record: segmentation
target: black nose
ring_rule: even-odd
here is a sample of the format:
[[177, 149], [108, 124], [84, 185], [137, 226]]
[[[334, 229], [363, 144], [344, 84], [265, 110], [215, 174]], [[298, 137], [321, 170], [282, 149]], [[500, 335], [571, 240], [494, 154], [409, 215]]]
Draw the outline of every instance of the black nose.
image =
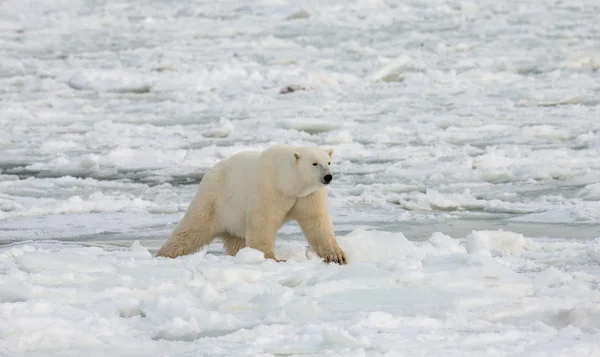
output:
[[333, 178], [331, 174], [328, 174], [323, 177], [323, 178], [325, 182], [326, 183], [327, 183], [331, 182], [332, 178]]

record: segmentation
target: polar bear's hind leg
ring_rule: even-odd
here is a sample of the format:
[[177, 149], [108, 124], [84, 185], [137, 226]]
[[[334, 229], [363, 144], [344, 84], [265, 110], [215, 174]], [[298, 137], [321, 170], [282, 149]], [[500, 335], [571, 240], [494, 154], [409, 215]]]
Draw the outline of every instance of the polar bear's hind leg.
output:
[[197, 208], [188, 210], [181, 221], [170, 236], [157, 253], [157, 256], [173, 258], [184, 255], [193, 254], [212, 242], [216, 238], [214, 216], [215, 212], [212, 203], [206, 203]]
[[229, 234], [225, 234], [221, 236], [224, 246], [224, 250], [226, 255], [235, 256], [240, 249], [246, 247], [246, 242], [244, 238], [237, 237]]

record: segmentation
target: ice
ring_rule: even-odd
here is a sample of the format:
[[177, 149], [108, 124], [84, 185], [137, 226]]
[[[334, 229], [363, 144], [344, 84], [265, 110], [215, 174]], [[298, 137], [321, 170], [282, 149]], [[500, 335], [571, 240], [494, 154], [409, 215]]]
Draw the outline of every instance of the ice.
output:
[[94, 90], [112, 92], [121, 92], [144, 93], [149, 92], [152, 86], [152, 82], [144, 79], [142, 75], [123, 72], [119, 71], [99, 70], [79, 70], [72, 75], [68, 82], [69, 86], [78, 90]]
[[527, 239], [521, 234], [490, 231], [476, 231], [467, 237], [467, 251], [470, 253], [477, 253], [484, 252], [501, 255], [508, 254], [515, 254], [527, 247]]
[[541, 272], [535, 277], [534, 282], [534, 287], [538, 289], [545, 287], [552, 287], [559, 286], [563, 284], [569, 280], [569, 277], [565, 273], [554, 267], [551, 267]]
[[1, 75], [9, 77], [17, 75], [22, 75], [26, 73], [25, 67], [22, 61], [13, 58], [1, 56], [0, 59], [0, 73]]
[[401, 233], [379, 233], [376, 240], [363, 240], [365, 232], [358, 230], [342, 238], [339, 243], [342, 248], [347, 254], [349, 259], [356, 262], [375, 262], [381, 260], [385, 260], [402, 255], [410, 255], [413, 250], [413, 244], [406, 239]]
[[600, 69], [600, 53], [573, 53], [563, 62], [563, 66], [570, 69], [588, 69], [595, 70]]
[[286, 20], [298, 20], [307, 19], [311, 17], [311, 14], [305, 10], [303, 9], [301, 9], [291, 14], [287, 17], [286, 16]]
[[[197, 356], [343, 355], [348, 356], [573, 356], [598, 354], [599, 331], [600, 133], [598, 5], [596, 0], [559, 2], [528, 0], [426, 1], [339, 0], [321, 1], [152, 1], [0, 0], [0, 355], [11, 356]], [[196, 254], [168, 261], [154, 255], [182, 216], [203, 176], [216, 162], [243, 150], [260, 150], [275, 144], [316, 145], [334, 149], [334, 182], [328, 187], [330, 208], [336, 233], [351, 262], [348, 266], [324, 265], [307, 245], [298, 224], [287, 224], [278, 234], [277, 255], [288, 262], [278, 264], [247, 248], [235, 258], [224, 256], [219, 241]]]
[[523, 135], [530, 136], [540, 138], [549, 138], [561, 140], [567, 139], [570, 135], [569, 132], [563, 129], [559, 129], [553, 126], [549, 125], [534, 125], [536, 126], [531, 126], [523, 129]]
[[333, 130], [340, 128], [340, 125], [328, 122], [320, 121], [312, 120], [314, 121], [302, 120], [290, 120], [290, 121], [282, 123], [282, 127], [295, 130], [307, 132], [312, 134], [316, 134]]
[[402, 71], [408, 67], [409, 69], [412, 64], [413, 66], [412, 61], [410, 57], [406, 56], [401, 56], [391, 60], [380, 69], [374, 72], [367, 76], [367, 79], [374, 81], [393, 82], [398, 82], [402, 81]]
[[233, 131], [235, 127], [228, 119], [221, 118], [217, 124], [213, 128], [209, 129], [202, 133], [202, 136], [207, 137], [224, 138], [229, 136]]
[[265, 260], [264, 255], [264, 254], [257, 250], [246, 247], [247, 248], [242, 248], [239, 252], [239, 254], [236, 254], [235, 258], [237, 262], [244, 263], [257, 263], [261, 262]]
[[[426, 242], [410, 242], [402, 234], [379, 231], [357, 230], [338, 238], [349, 254], [349, 264], [345, 266], [330, 265], [315, 259], [297, 259], [282, 263], [266, 260], [256, 251], [245, 247], [236, 258], [207, 252], [172, 259], [151, 257], [141, 242], [135, 241], [131, 246], [113, 249], [56, 242], [22, 243], [0, 249], [0, 318], [0, 351], [3, 355], [78, 354], [100, 355], [109, 351], [113, 355], [152, 355], [159, 351], [193, 354], [250, 356], [279, 354], [300, 355], [401, 355], [419, 352], [428, 355], [449, 355], [493, 354], [488, 348], [519, 355], [559, 355], [576, 350], [592, 355], [600, 352], [595, 340], [598, 336], [600, 308], [596, 274], [600, 271], [594, 260], [583, 260], [578, 267], [588, 272], [573, 270], [572, 253], [586, 254], [586, 246], [572, 241], [536, 242], [523, 254], [476, 256], [463, 247], [476, 237], [493, 240], [497, 246], [510, 246], [512, 251], [523, 249], [519, 233], [499, 231], [476, 231], [468, 237], [451, 237], [436, 231]], [[282, 243], [275, 250], [296, 251], [297, 257], [303, 254], [307, 246]], [[537, 267], [551, 261], [544, 270]]]
[[539, 213], [532, 213], [517, 217], [510, 218], [512, 221], [529, 222], [560, 223], [583, 222], [583, 223], [590, 222], [594, 222], [600, 218], [598, 207], [598, 201], [592, 202], [577, 202], [577, 204], [573, 204], [566, 207], [557, 208], [557, 209]]
[[593, 184], [587, 185], [580, 190], [579, 195], [581, 197], [588, 200], [595, 201], [600, 200], [600, 183], [595, 183], [597, 184]]
[[600, 263], [600, 238], [598, 238], [592, 242], [589, 247], [586, 253], [590, 256], [589, 257]]

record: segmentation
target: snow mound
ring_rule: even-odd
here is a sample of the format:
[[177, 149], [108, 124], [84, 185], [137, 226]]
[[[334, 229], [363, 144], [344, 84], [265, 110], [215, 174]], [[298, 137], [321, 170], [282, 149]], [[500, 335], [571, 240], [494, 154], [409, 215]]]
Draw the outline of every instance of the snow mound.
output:
[[285, 128], [299, 131], [303, 131], [312, 134], [317, 134], [339, 129], [341, 128], [341, 124], [328, 121], [314, 120], [300, 120], [296, 119], [281, 123], [281, 127]]
[[594, 183], [596, 184], [591, 184], [587, 185], [581, 189], [578, 193], [578, 196], [584, 199], [591, 200], [600, 200], [600, 183]]
[[244, 247], [238, 252], [234, 258], [238, 262], [247, 264], [263, 262], [265, 261], [264, 254], [258, 250], [246, 247]]
[[596, 238], [589, 246], [587, 249], [587, 254], [590, 258], [599, 263], [600, 263], [600, 238]]
[[402, 74], [404, 71], [413, 69], [416, 65], [412, 59], [409, 56], [403, 55], [391, 60], [380, 68], [374, 71], [367, 76], [367, 80], [378, 82], [399, 82], [403, 80]]
[[68, 80], [68, 85], [72, 88], [78, 90], [92, 90], [104, 92], [131, 93], [146, 93], [150, 91], [154, 82], [141, 74], [115, 70], [76, 70]]
[[470, 253], [486, 253], [494, 255], [505, 255], [518, 253], [526, 247], [528, 240], [521, 234], [509, 232], [505, 232], [500, 230], [501, 231], [475, 231], [467, 237], [467, 251]]
[[0, 78], [23, 75], [27, 72], [25, 66], [21, 60], [4, 56], [0, 56]]
[[345, 252], [350, 262], [375, 262], [382, 261], [404, 257], [417, 250], [413, 243], [408, 240], [402, 233], [376, 232], [370, 232], [362, 229], [358, 229], [345, 236], [337, 238], [340, 246]]
[[233, 131], [235, 127], [230, 121], [224, 118], [222, 118], [208, 130], [202, 132], [202, 136], [208, 138], [224, 138], [229, 136]]

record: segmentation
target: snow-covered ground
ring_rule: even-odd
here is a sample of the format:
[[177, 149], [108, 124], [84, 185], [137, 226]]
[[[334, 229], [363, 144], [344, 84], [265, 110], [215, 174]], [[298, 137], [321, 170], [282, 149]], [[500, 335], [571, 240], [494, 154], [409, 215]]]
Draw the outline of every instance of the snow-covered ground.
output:
[[[257, 0], [218, 1], [0, 0], [0, 356], [328, 356], [600, 356], [600, 159], [600, 3], [594, 0], [404, 0]], [[330, 189], [332, 217], [341, 243], [350, 254], [349, 266], [319, 264], [308, 252], [297, 225], [283, 227], [277, 249], [291, 261], [281, 264], [260, 260], [252, 250], [234, 258], [222, 256], [218, 243], [201, 253], [173, 260], [151, 257], [182, 215], [203, 173], [217, 161], [241, 150], [265, 148], [274, 143], [323, 145], [335, 149], [335, 179]]]
[[600, 239], [591, 244], [574, 240], [528, 239], [519, 234], [495, 231], [477, 231], [461, 240], [436, 232], [425, 242], [411, 242], [400, 233], [358, 230], [340, 238], [340, 244], [347, 252], [351, 262], [348, 266], [327, 265], [314, 258], [301, 243], [285, 241], [278, 249], [279, 256], [290, 260], [284, 264], [264, 260], [261, 253], [245, 248], [234, 257], [202, 253], [172, 260], [154, 258], [141, 243], [135, 242], [127, 249], [113, 249], [80, 243], [35, 243], [19, 244], [0, 250], [0, 356], [398, 356], [598, 356], [600, 332]]

